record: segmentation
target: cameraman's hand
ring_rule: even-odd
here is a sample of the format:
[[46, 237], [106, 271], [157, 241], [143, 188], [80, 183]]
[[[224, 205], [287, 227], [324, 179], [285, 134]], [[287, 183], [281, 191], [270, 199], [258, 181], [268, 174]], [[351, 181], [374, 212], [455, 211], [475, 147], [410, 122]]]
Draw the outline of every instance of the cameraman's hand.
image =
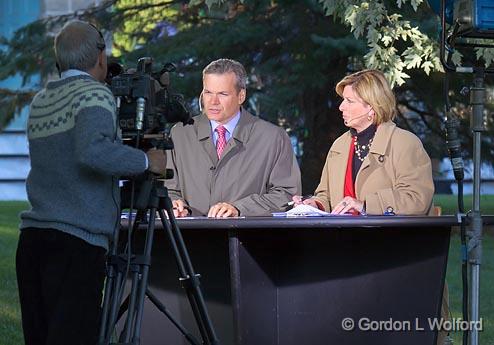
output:
[[166, 155], [164, 150], [158, 150], [154, 148], [150, 149], [146, 153], [148, 159], [148, 163], [149, 165], [148, 170], [156, 174], [163, 175], [165, 174], [166, 170]]
[[174, 216], [178, 218], [181, 217], [185, 217], [190, 214], [188, 208], [183, 200], [179, 199], [172, 201], [173, 207]]

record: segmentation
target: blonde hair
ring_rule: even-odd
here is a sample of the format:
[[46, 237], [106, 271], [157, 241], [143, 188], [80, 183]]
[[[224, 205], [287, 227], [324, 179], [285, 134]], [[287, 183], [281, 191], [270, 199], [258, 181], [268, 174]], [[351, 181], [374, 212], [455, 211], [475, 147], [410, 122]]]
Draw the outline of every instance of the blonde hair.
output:
[[396, 99], [386, 78], [381, 71], [368, 69], [370, 70], [364, 70], [351, 74], [343, 78], [336, 86], [336, 91], [339, 96], [343, 97], [343, 89], [350, 84], [353, 90], [363, 101], [371, 106], [375, 114], [374, 123], [378, 125], [382, 123], [390, 121], [394, 119], [396, 115]]

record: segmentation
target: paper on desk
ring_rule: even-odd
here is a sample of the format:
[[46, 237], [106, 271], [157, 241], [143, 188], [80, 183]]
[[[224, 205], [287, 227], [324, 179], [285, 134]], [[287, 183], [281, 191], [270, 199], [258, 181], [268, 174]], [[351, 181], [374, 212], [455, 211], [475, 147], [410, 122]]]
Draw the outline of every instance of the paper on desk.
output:
[[273, 216], [278, 217], [293, 217], [300, 216], [313, 217], [330, 216], [331, 214], [327, 212], [318, 209], [309, 205], [303, 204], [299, 205], [286, 212], [280, 212], [272, 213]]
[[[121, 219], [129, 219], [129, 213], [128, 211], [125, 211], [121, 212]], [[136, 212], [132, 212], [132, 218], [134, 221], [137, 215], [137, 213]], [[156, 219], [161, 219], [158, 212], [156, 212]], [[146, 216], [146, 222], [149, 216], [149, 213], [147, 211]], [[166, 216], [166, 213], [165, 214]]]

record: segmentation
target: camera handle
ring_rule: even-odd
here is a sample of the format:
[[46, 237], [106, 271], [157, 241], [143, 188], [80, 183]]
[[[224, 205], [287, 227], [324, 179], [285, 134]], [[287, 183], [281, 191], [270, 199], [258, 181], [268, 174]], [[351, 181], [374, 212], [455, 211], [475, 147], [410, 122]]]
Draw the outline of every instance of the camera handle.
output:
[[[144, 250], [142, 255], [130, 255], [131, 290], [125, 301], [121, 305], [125, 275], [129, 258], [128, 254], [117, 255], [117, 249], [119, 238], [119, 229], [115, 231], [114, 238], [109, 257], [101, 326], [98, 345], [109, 345], [112, 333], [116, 323], [127, 309], [127, 316], [124, 328], [119, 339], [119, 345], [139, 345], [145, 296], [147, 295], [153, 304], [168, 317], [191, 344], [196, 345], [201, 344], [178, 323], [153, 294], [148, 290], [148, 276], [151, 263], [151, 254], [157, 210], [171, 245], [179, 271], [179, 280], [186, 293], [203, 340], [203, 344], [210, 345], [216, 345], [220, 344], [215, 332], [205, 304], [199, 281], [200, 275], [195, 273], [185, 244], [173, 213], [173, 206], [166, 187], [159, 185], [155, 176], [149, 175], [142, 184], [136, 206], [138, 213], [132, 229], [133, 234], [139, 227], [140, 219], [143, 219], [149, 210], [149, 219]], [[169, 217], [167, 221], [164, 209]]]

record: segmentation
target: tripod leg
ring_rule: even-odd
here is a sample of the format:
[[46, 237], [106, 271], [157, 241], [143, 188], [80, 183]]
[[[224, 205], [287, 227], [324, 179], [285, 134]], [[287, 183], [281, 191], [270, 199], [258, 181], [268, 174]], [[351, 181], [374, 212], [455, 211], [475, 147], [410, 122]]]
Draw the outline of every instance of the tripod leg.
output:
[[114, 313], [109, 315], [110, 303], [113, 306], [116, 295], [120, 274], [117, 252], [120, 233], [120, 227], [117, 227], [114, 233], [110, 250], [110, 254], [107, 261], [107, 278], [105, 284], [104, 298], [101, 319], [100, 330], [98, 340], [98, 344], [101, 345], [107, 344], [111, 335], [113, 323], [108, 321]]
[[[107, 282], [106, 283], [101, 326], [99, 339], [98, 343], [101, 345], [109, 344], [111, 335], [120, 316], [117, 317], [117, 313], [123, 296], [124, 288], [121, 284], [125, 282], [124, 276], [124, 272], [126, 269], [122, 263], [123, 259], [117, 255], [117, 249], [119, 244], [120, 230], [119, 228], [115, 232], [108, 262]], [[132, 225], [132, 229], [129, 234], [135, 231], [139, 226], [140, 221], [138, 216]], [[129, 254], [130, 256], [130, 248], [128, 248]], [[129, 256], [127, 260], [131, 260]]]
[[[123, 330], [120, 336], [119, 341], [127, 343], [129, 342], [134, 331], [133, 327], [135, 320], [135, 310], [136, 306], [138, 283], [139, 285], [140, 263], [138, 262], [139, 258], [133, 257], [132, 259], [133, 263], [129, 266], [132, 273], [131, 278], [131, 288], [130, 293], [126, 300], [128, 308], [127, 309], [127, 313], [126, 322]], [[136, 221], [131, 234], [129, 234], [128, 243], [128, 249], [130, 253], [131, 248], [130, 244], [132, 240], [131, 238], [133, 234], [137, 231], [140, 221], [146, 218], [146, 210], [138, 210], [136, 217]], [[119, 318], [121, 315], [119, 313]]]
[[118, 322], [125, 312], [128, 310], [129, 306], [129, 302], [130, 296], [128, 295], [121, 305], [118, 312], [116, 321]]
[[[112, 284], [108, 282], [108, 280], [111, 278], [107, 278], [107, 282], [107, 286], [105, 286], [104, 295], [105, 295], [103, 303], [102, 314], [99, 333], [98, 340], [98, 345], [104, 345], [104, 339], [106, 338], [107, 318], [104, 316], [108, 314], [109, 303], [109, 298], [106, 297], [109, 293], [111, 289], [110, 285]], [[113, 278], [110, 279], [113, 280]]]
[[149, 222], [146, 236], [146, 240], [143, 257], [143, 261], [139, 263], [142, 267], [141, 273], [141, 277], [139, 283], [138, 290], [137, 303], [135, 307], [136, 311], [135, 321], [134, 328], [134, 334], [132, 338], [132, 344], [136, 345], [140, 344], [140, 333], [141, 329], [143, 312], [144, 308], [144, 304], [148, 281], [149, 267], [150, 267], [152, 246], [154, 236], [155, 224], [156, 212], [156, 208], [150, 208]]
[[133, 263], [131, 268], [132, 274], [132, 279], [131, 290], [130, 294], [126, 300], [128, 304], [126, 323], [123, 331], [120, 338], [126, 343], [130, 340], [130, 336], [133, 331], [133, 322], [134, 322], [137, 293], [138, 284], [139, 280], [139, 266]]
[[[108, 324], [108, 314], [112, 293], [114, 286], [115, 273], [117, 270], [114, 263], [109, 262], [113, 259], [109, 258], [108, 263], [107, 273], [107, 277], [105, 285], [103, 305], [102, 312], [100, 330], [98, 340], [98, 345], [104, 345], [106, 339], [111, 330], [107, 330]], [[116, 253], [117, 250], [111, 249], [112, 257], [115, 257], [113, 253]], [[112, 245], [113, 248], [115, 246], [115, 242]]]
[[163, 210], [158, 210], [164, 228], [168, 234], [173, 251], [174, 251], [182, 282], [186, 290], [193, 311], [205, 344], [220, 344], [216, 335], [206, 307], [200, 286], [199, 276], [194, 272], [191, 261], [180, 231], [173, 213], [173, 206], [169, 197], [164, 197], [165, 208], [169, 217], [169, 224], [166, 220]]
[[182, 257], [183, 257], [183, 253], [179, 248], [176, 240], [171, 228], [170, 224], [165, 221], [165, 217], [163, 211], [158, 210], [161, 220], [163, 227], [167, 233], [168, 237], [178, 268], [180, 277], [179, 276], [179, 280], [187, 295], [192, 310], [200, 332], [205, 344], [208, 344], [209, 337], [207, 331], [200, 313], [199, 312], [199, 308], [195, 299], [187, 285], [190, 277], [186, 269]]
[[146, 294], [151, 302], [163, 313], [184, 336], [192, 345], [200, 345], [201, 343], [179, 323], [178, 322], [168, 311], [166, 308], [152, 292], [148, 289], [147, 288]]
[[121, 285], [123, 280], [123, 273], [119, 271], [113, 283], [112, 291], [111, 296], [108, 297], [111, 299], [110, 313], [108, 317], [108, 328], [105, 336], [104, 345], [109, 344], [111, 335], [115, 326], [117, 318], [117, 312], [119, 308], [120, 303], [120, 299], [118, 297], [120, 294]]

